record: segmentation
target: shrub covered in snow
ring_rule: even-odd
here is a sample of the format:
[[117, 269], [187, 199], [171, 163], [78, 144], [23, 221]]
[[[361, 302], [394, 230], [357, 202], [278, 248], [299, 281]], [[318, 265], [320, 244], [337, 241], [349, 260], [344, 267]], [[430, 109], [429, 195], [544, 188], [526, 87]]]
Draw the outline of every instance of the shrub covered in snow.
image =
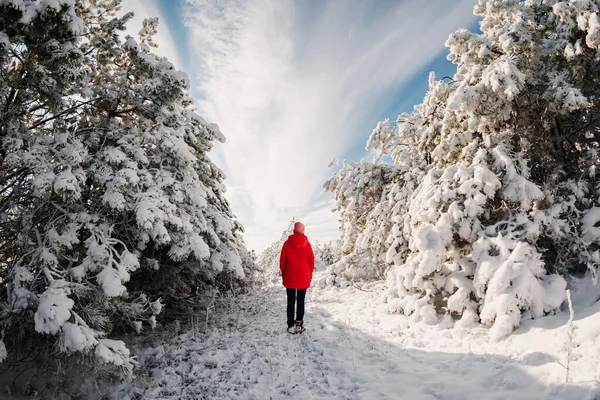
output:
[[449, 58], [458, 68], [452, 80], [437, 81], [431, 75], [428, 93], [412, 114], [399, 115], [398, 120], [378, 123], [366, 146], [377, 154], [373, 163], [345, 163], [342, 170], [325, 183], [325, 189], [335, 193], [344, 231], [344, 251], [349, 261], [337, 271], [347, 277], [374, 276], [390, 270], [387, 300], [390, 310], [404, 313], [416, 319], [436, 321], [436, 315], [446, 312], [468, 325], [479, 322], [492, 326], [493, 337], [500, 338], [511, 332], [523, 318], [539, 317], [558, 308], [565, 298], [566, 283], [560, 274], [590, 271], [595, 278], [600, 260], [600, 218], [597, 174], [600, 130], [600, 110], [597, 59], [600, 46], [599, 2], [591, 1], [480, 0], [474, 12], [482, 17], [480, 34], [461, 29], [448, 38]]
[[0, 174], [4, 177], [0, 205], [0, 360], [10, 356], [5, 349], [17, 352], [20, 344], [31, 344], [33, 340], [42, 345], [57, 343], [60, 351], [93, 353], [99, 361], [116, 365], [130, 372], [133, 362], [123, 343], [104, 338], [116, 326], [136, 329], [153, 328], [164, 303], [171, 306], [181, 297], [194, 295], [200, 282], [210, 281], [223, 272], [242, 280], [253, 264], [242, 239], [242, 227], [234, 219], [224, 195], [223, 174], [207, 157], [214, 140], [225, 141], [218, 129], [193, 112], [187, 76], [150, 51], [157, 20], [146, 20], [138, 42], [129, 36], [123, 44], [118, 35], [132, 15], [115, 17], [120, 1], [62, 0], [48, 1], [0, 0]]
[[335, 242], [331, 241], [324, 243], [320, 243], [319, 241], [315, 241], [315, 242], [312, 246], [314, 251], [315, 259], [315, 269], [323, 269], [328, 267], [337, 262], [341, 257], [341, 250], [339, 241]]

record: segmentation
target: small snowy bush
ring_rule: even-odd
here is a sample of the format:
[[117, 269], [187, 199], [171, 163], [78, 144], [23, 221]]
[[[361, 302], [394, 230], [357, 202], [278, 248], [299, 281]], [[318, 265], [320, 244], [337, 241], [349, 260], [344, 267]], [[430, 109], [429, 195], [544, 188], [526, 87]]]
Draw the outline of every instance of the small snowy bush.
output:
[[332, 265], [340, 259], [340, 255], [339, 243], [335, 243], [330, 241], [326, 243], [321, 243], [317, 241], [312, 245], [314, 251], [315, 257], [316, 269], [322, 269]]

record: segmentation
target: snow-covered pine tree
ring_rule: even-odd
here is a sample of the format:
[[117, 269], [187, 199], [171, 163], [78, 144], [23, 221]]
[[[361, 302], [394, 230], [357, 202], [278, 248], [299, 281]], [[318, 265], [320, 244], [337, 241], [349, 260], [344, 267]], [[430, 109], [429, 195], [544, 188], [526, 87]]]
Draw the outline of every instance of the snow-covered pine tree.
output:
[[[597, 170], [598, 166], [600, 73], [597, 64], [600, 41], [599, 1], [480, 0], [474, 13], [482, 17], [480, 34], [460, 29], [448, 39], [449, 59], [458, 66], [453, 80], [436, 81], [431, 75], [429, 90], [423, 102], [409, 115], [401, 115], [394, 123], [382, 122], [372, 133], [369, 144], [379, 155], [374, 164], [378, 168], [389, 158], [398, 171], [400, 185], [390, 182], [381, 190], [395, 194], [380, 203], [391, 211], [391, 225], [382, 229], [378, 240], [387, 244], [386, 262], [396, 266], [389, 276], [390, 288], [387, 299], [391, 311], [399, 311], [418, 319], [434, 321], [440, 313], [450, 314], [466, 325], [479, 321], [492, 327], [492, 336], [499, 339], [511, 332], [523, 318], [538, 317], [557, 309], [564, 300], [566, 281], [558, 274], [589, 272], [595, 279], [600, 258], [600, 241]], [[366, 192], [338, 184], [327, 188], [335, 192], [345, 223], [351, 223], [353, 217], [343, 210], [356, 202]], [[345, 237], [355, 242], [356, 233], [344, 232]], [[358, 247], [350, 255], [360, 256]]]
[[119, 35], [132, 15], [116, 18], [120, 0], [59, 0], [48, 2], [13, 0], [0, 2], [0, 174], [4, 177], [0, 202], [0, 346], [8, 349], [3, 358], [16, 355], [21, 347], [57, 345], [60, 352], [93, 354], [99, 362], [115, 364], [128, 373], [134, 364], [124, 343], [105, 338], [119, 325], [140, 331], [144, 326], [153, 327], [165, 301], [172, 306], [181, 295], [193, 294], [198, 284], [225, 272], [242, 280], [251, 260], [241, 237], [242, 226], [234, 220], [224, 195], [223, 174], [207, 157], [214, 140], [225, 140], [215, 125], [208, 124], [192, 110], [187, 77], [166, 60], [149, 52], [157, 20], [146, 20], [138, 41], [128, 37], [123, 44]]
[[316, 268], [324, 268], [330, 266], [340, 260], [336, 257], [340, 254], [339, 253], [336, 247], [336, 243], [330, 241], [326, 243], [322, 243], [315, 241], [316, 242], [312, 245], [315, 257]]
[[389, 264], [385, 263], [386, 253], [388, 248], [387, 235], [393, 223], [391, 202], [387, 201], [392, 184], [400, 179], [400, 170], [396, 165], [384, 163], [370, 163], [362, 162], [356, 163], [344, 161], [340, 170], [322, 186], [327, 190], [335, 193], [337, 203], [336, 208], [340, 213], [341, 228], [343, 232], [341, 247], [342, 258], [331, 269], [331, 273], [351, 279], [382, 277]]
[[266, 248], [260, 255], [258, 259], [258, 264], [262, 271], [262, 276], [265, 282], [274, 282], [280, 279], [280, 256], [283, 245], [290, 235], [292, 235], [295, 221], [293, 217], [287, 228], [282, 233], [281, 237]]

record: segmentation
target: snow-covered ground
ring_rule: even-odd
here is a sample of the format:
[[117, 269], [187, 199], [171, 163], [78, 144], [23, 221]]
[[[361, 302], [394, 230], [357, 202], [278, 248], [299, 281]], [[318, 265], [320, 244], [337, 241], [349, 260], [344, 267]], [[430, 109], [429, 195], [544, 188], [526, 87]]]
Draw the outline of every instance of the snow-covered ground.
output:
[[570, 382], [566, 383], [568, 312], [527, 322], [505, 341], [490, 343], [488, 329], [482, 328], [469, 330], [409, 323], [407, 317], [386, 314], [381, 301], [384, 285], [372, 284], [365, 287], [310, 289], [307, 296], [306, 333], [293, 336], [285, 332], [285, 291], [280, 285], [269, 286], [237, 299], [237, 310], [208, 325], [208, 332], [203, 332], [206, 321], [199, 321], [198, 328], [140, 354], [140, 374], [133, 382], [111, 390], [112, 395], [121, 399], [275, 399], [491, 399], [600, 399], [600, 302], [576, 311], [572, 359], [570, 363]]

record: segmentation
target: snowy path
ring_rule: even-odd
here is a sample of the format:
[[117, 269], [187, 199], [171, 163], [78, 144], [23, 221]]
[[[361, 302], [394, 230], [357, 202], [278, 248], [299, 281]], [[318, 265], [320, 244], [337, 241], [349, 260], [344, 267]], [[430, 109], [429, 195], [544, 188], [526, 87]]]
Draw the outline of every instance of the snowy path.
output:
[[[343, 295], [341, 291], [309, 290], [306, 319], [307, 331], [300, 336], [285, 333], [285, 292], [280, 286], [273, 286], [240, 300], [240, 312], [229, 316], [229, 324], [209, 334], [191, 333], [183, 335], [166, 347], [161, 346], [141, 356], [144, 364], [152, 363], [150, 386], [141, 395], [145, 399], [398, 399], [414, 400], [435, 399], [600, 399], [600, 392], [587, 385], [563, 385], [542, 382], [529, 372], [555, 361], [549, 354], [532, 352], [528, 357], [509, 357], [490, 354], [472, 354], [456, 353], [456, 348], [444, 351], [427, 351], [415, 348], [405, 348], [401, 343], [407, 341], [407, 336], [386, 330], [370, 307], [361, 304], [345, 305], [348, 300], [364, 297], [364, 301], [374, 301], [373, 296], [356, 291], [352, 296]], [[413, 332], [412, 343], [419, 343]]]

